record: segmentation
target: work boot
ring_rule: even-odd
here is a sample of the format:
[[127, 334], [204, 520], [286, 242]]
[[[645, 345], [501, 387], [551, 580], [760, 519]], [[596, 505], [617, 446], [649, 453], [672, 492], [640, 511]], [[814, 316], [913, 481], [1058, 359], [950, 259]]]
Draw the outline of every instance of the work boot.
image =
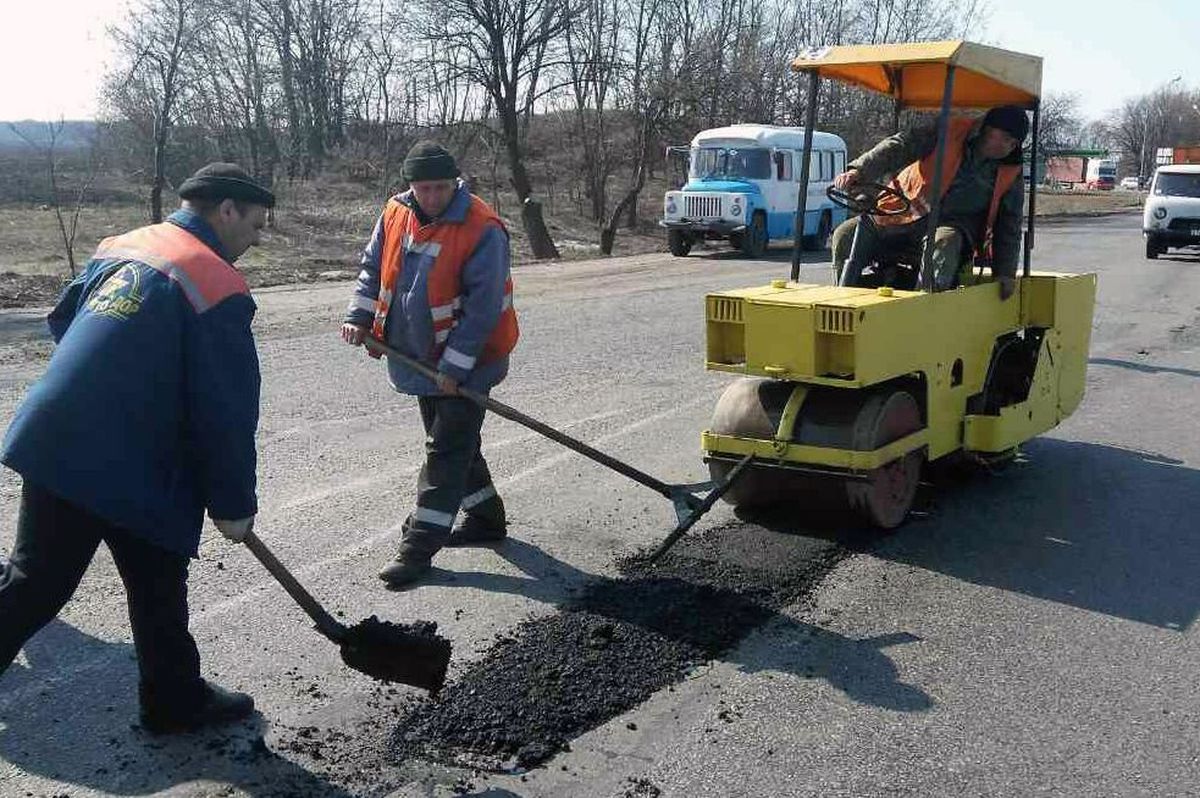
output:
[[166, 734], [195, 731], [204, 727], [220, 725], [248, 717], [254, 713], [254, 701], [249, 694], [231, 691], [209, 682], [204, 682], [204, 696], [199, 706], [190, 710], [182, 711], [164, 706], [157, 706], [143, 702], [140, 709], [140, 721], [144, 729], [153, 734]]
[[447, 546], [468, 546], [493, 544], [504, 540], [508, 534], [506, 524], [495, 525], [475, 516], [466, 515], [465, 519], [454, 527], [447, 542]]
[[430, 557], [402, 548], [399, 554], [380, 571], [378, 575], [390, 588], [397, 588], [407, 586], [417, 581], [429, 573], [432, 567]]

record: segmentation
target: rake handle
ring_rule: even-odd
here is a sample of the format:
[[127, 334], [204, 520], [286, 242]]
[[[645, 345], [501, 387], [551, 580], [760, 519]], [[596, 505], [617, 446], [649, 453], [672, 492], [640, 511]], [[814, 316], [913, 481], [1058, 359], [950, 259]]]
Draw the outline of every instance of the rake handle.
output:
[[[467, 399], [503, 417], [522, 425], [643, 485], [670, 499], [674, 498], [672, 487], [666, 483], [590, 446], [484, 394], [460, 387], [457, 391]], [[439, 372], [425, 364], [402, 353], [376, 338], [368, 335], [363, 339], [363, 345], [369, 350], [386, 356], [414, 370], [432, 380], [437, 381]]]

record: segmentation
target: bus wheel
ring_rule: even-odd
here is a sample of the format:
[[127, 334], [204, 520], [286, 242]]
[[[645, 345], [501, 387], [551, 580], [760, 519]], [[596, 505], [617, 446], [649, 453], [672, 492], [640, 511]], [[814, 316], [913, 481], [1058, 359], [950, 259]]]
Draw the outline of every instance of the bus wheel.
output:
[[748, 258], [755, 259], [761, 257], [766, 247], [767, 237], [765, 218], [762, 213], [755, 213], [750, 226], [742, 233], [740, 247], [743, 255]]
[[672, 255], [679, 257], [683, 257], [688, 255], [691, 249], [693, 242], [692, 237], [684, 231], [678, 230], [669, 230], [668, 237], [669, 249]]
[[821, 213], [816, 234], [810, 237], [808, 236], [804, 237], [804, 248], [808, 250], [821, 251], [830, 248], [830, 238], [832, 230], [831, 214], [827, 210]]

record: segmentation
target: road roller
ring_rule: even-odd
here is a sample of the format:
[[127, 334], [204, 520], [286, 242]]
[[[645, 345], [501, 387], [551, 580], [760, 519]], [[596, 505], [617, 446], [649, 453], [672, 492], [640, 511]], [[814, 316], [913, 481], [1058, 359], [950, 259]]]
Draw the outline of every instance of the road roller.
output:
[[[1078, 407], [1084, 392], [1096, 283], [1095, 275], [1032, 270], [1037, 181], [1030, 181], [1020, 274], [1015, 295], [1004, 301], [985, 263], [966, 263], [955, 288], [934, 292], [930, 278], [914, 284], [812, 284], [801, 282], [799, 245], [793, 254], [790, 278], [748, 288], [710, 293], [706, 298], [706, 369], [741, 375], [719, 398], [709, 428], [702, 433], [702, 449], [714, 480], [725, 479], [737, 467], [750, 463], [723, 496], [738, 507], [782, 506], [799, 509], [833, 504], [850, 510], [875, 527], [893, 529], [908, 517], [925, 469], [934, 461], [973, 460], [996, 465], [1012, 457], [1020, 444], [1055, 427]], [[800, 181], [798, 218], [806, 213], [811, 144], [820, 79], [832, 79], [893, 97], [897, 127], [902, 109], [935, 112], [943, 143], [951, 114], [1016, 104], [1032, 112], [1031, 163], [1036, 163], [1042, 59], [964, 41], [928, 43], [810, 48], [794, 61], [793, 68], [807, 77], [807, 115]], [[943, 182], [953, 177], [938, 168], [931, 185], [928, 230], [936, 230]], [[863, 213], [878, 210], [869, 198], [832, 197]], [[935, 163], [943, 161], [942, 142]]]

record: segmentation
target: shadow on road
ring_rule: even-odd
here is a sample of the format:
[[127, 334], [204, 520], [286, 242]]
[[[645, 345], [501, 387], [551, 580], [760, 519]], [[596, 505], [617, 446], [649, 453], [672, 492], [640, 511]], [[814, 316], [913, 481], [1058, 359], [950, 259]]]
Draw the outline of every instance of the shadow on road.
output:
[[742, 519], [780, 532], [836, 541], [849, 548], [967, 581], [1165, 628], [1187, 630], [1200, 610], [1200, 594], [1194, 588], [1200, 568], [1200, 542], [1193, 513], [1200, 490], [1200, 472], [1168, 457], [1103, 445], [1038, 437], [1022, 447], [1022, 456], [1005, 470], [990, 475], [979, 470], [939, 469], [932, 486], [923, 490], [912, 520], [890, 535], [866, 529], [836, 515], [813, 515], [799, 523], [781, 515], [738, 514]]
[[936, 505], [927, 520], [910, 524], [875, 547], [874, 554], [971, 582], [1168, 629], [1188, 630], [1200, 610], [1200, 593], [1195, 588], [1200, 566], [1200, 544], [1194, 513], [1200, 490], [1200, 472], [1171, 458], [1104, 445], [1038, 438], [1023, 447], [1023, 457], [1001, 474], [982, 475], [938, 488]]
[[1196, 370], [1161, 366], [1151, 364], [1107, 358], [1089, 358], [1088, 364], [1106, 366], [1126, 369], [1149, 374], [1166, 373], [1192, 377], [1200, 377], [1200, 371]]
[[214, 794], [239, 790], [250, 796], [329, 796], [349, 798], [351, 794], [269, 750], [262, 741], [265, 723], [261, 717], [221, 729], [182, 735], [152, 736], [137, 727], [136, 670], [132, 645], [104, 641], [86, 634], [57, 619], [32, 638], [23, 649], [28, 664], [16, 663], [0, 677], [0, 759], [28, 774], [112, 795], [144, 795], [195, 782], [209, 783]]
[[[718, 248], [694, 251], [690, 257], [703, 257], [715, 260], [743, 260], [747, 257], [739, 250], [731, 248]], [[792, 259], [792, 250], [790, 246], [771, 246], [758, 260], [765, 263], [778, 263], [790, 267]], [[829, 266], [831, 256], [829, 249], [801, 251], [801, 264], [808, 267], [820, 265]]]

